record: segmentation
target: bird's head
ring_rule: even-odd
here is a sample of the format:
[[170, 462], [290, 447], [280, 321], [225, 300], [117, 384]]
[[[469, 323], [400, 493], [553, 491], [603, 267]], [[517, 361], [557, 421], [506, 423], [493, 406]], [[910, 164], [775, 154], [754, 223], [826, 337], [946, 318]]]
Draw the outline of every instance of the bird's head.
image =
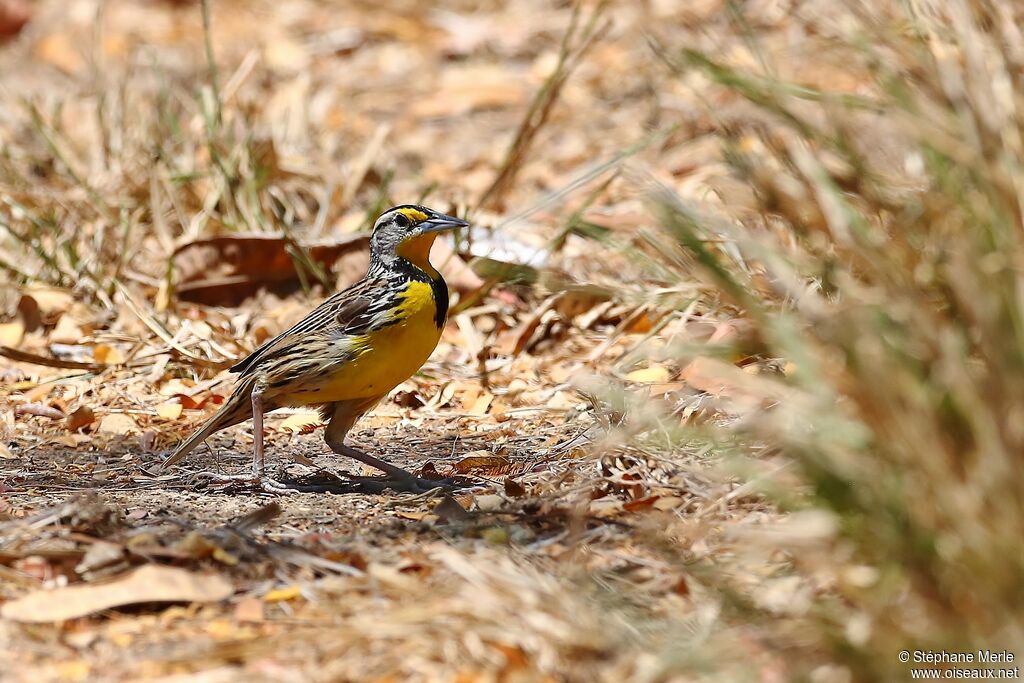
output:
[[428, 258], [430, 250], [435, 238], [440, 232], [469, 225], [464, 220], [443, 214], [423, 206], [409, 204], [394, 207], [384, 212], [376, 221], [371, 238], [371, 256], [383, 263], [390, 263], [397, 257], [402, 257], [421, 269], [430, 269]]

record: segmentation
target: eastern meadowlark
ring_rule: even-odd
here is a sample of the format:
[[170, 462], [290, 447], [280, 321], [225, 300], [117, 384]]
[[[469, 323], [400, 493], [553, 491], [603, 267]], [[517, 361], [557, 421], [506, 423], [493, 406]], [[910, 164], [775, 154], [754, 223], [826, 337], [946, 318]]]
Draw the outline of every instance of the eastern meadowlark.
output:
[[384, 212], [374, 224], [370, 246], [370, 263], [367, 274], [349, 288], [328, 298], [299, 322], [265, 344], [230, 369], [240, 375], [239, 382], [224, 405], [162, 463], [164, 468], [181, 460], [211, 434], [252, 417], [254, 437], [252, 473], [250, 478], [267, 490], [280, 491], [291, 488], [264, 476], [263, 415], [280, 407], [317, 405], [327, 423], [324, 440], [333, 451], [357, 460], [385, 473], [383, 477], [360, 478], [361, 484], [376, 483], [370, 490], [389, 488], [420, 493], [438, 485], [347, 445], [344, 440], [355, 422], [395, 387], [417, 371], [437, 346], [446, 318], [449, 292], [441, 275], [429, 262], [430, 249], [439, 232], [468, 225], [465, 221], [416, 205], [401, 205]]

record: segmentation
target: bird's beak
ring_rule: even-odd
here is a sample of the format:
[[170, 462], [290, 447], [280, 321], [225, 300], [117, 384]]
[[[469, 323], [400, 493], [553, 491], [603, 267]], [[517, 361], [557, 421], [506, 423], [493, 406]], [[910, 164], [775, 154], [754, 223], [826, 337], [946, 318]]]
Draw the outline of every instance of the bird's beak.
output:
[[469, 224], [467, 221], [451, 216], [443, 214], [434, 214], [432, 217], [420, 224], [420, 234], [438, 232], [468, 226]]

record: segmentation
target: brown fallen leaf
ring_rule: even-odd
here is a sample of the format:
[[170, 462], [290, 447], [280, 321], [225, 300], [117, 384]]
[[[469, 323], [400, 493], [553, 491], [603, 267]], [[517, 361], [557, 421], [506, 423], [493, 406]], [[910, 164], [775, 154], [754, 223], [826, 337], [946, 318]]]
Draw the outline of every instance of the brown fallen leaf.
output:
[[91, 408], [84, 405], [79, 407], [67, 416], [65, 426], [70, 431], [76, 431], [85, 426], [95, 421], [95, 415]]
[[395, 512], [395, 516], [403, 519], [407, 519], [415, 521], [421, 521], [434, 514], [426, 510], [399, 510]]
[[454, 498], [449, 495], [445, 495], [432, 511], [442, 520], [447, 521], [462, 521], [470, 518], [472, 515], [463, 508]]
[[[282, 236], [266, 234], [232, 234], [192, 241], [178, 248], [172, 257], [176, 276], [175, 294], [180, 300], [209, 305], [235, 306], [264, 287], [277, 294], [289, 293], [301, 285], [292, 254], [294, 246]], [[364, 272], [368, 261], [369, 234], [362, 233], [303, 246], [310, 259], [328, 271], [332, 268], [354, 274], [348, 280], [353, 280]]]
[[417, 475], [424, 479], [438, 480], [446, 478], [436, 468], [432, 461], [427, 461], [420, 469]]
[[509, 468], [510, 464], [507, 458], [493, 454], [484, 450], [471, 452], [454, 465], [454, 469], [461, 474], [477, 471], [500, 472], [505, 471]]
[[148, 602], [214, 602], [226, 599], [235, 589], [226, 579], [218, 575], [193, 573], [184, 569], [154, 565], [147, 565], [107, 583], [69, 586], [52, 590], [39, 590], [4, 604], [0, 609], [0, 618], [26, 623], [57, 622], [84, 616], [115, 607]]
[[503, 484], [506, 495], [513, 497], [521, 497], [527, 494], [526, 488], [520, 483], [510, 478], [505, 478]]
[[67, 311], [74, 303], [74, 295], [68, 290], [36, 283], [27, 285], [23, 290], [24, 296], [32, 298], [39, 310], [42, 317], [52, 321], [61, 314]]
[[32, 16], [32, 8], [26, 0], [2, 0], [0, 3], [0, 40], [5, 40], [17, 35]]
[[660, 496], [649, 496], [646, 497], [629, 501], [623, 504], [623, 509], [628, 512], [634, 512], [651, 509], [655, 503], [659, 500]]

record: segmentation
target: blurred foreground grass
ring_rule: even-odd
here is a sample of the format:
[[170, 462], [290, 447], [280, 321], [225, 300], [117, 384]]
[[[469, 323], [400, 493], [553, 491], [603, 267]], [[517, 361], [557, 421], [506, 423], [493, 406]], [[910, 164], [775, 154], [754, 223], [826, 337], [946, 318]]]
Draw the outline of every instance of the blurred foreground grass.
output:
[[782, 507], [793, 512], [790, 532], [774, 540], [747, 534], [737, 544], [749, 551], [783, 549], [789, 559], [778, 571], [809, 577], [815, 586], [812, 602], [766, 608], [720, 574], [709, 579], [733, 596], [731, 618], [760, 626], [770, 647], [785, 653], [792, 679], [822, 681], [905, 681], [910, 668], [896, 657], [900, 650], [971, 652], [1020, 648], [1024, 640], [1024, 304], [1024, 44], [1020, 36], [1021, 7], [1013, 2], [953, 2], [940, 4], [868, 2], [853, 5], [822, 24], [833, 31], [824, 59], [840, 53], [847, 62], [835, 81], [857, 84], [847, 91], [807, 87], [781, 79], [767, 62], [756, 68], [735, 67], [718, 55], [665, 43], [656, 49], [681, 79], [699, 73], [753, 106], [725, 117], [726, 156], [735, 174], [754, 190], [751, 205], [710, 209], [658, 188], [650, 192], [665, 227], [684, 251], [673, 260], [679, 279], [699, 277], [713, 296], [751, 322], [762, 354], [786, 360], [785, 373], [737, 378], [737, 383], [758, 400], [729, 424], [676, 430], [680, 445], [706, 438]]

